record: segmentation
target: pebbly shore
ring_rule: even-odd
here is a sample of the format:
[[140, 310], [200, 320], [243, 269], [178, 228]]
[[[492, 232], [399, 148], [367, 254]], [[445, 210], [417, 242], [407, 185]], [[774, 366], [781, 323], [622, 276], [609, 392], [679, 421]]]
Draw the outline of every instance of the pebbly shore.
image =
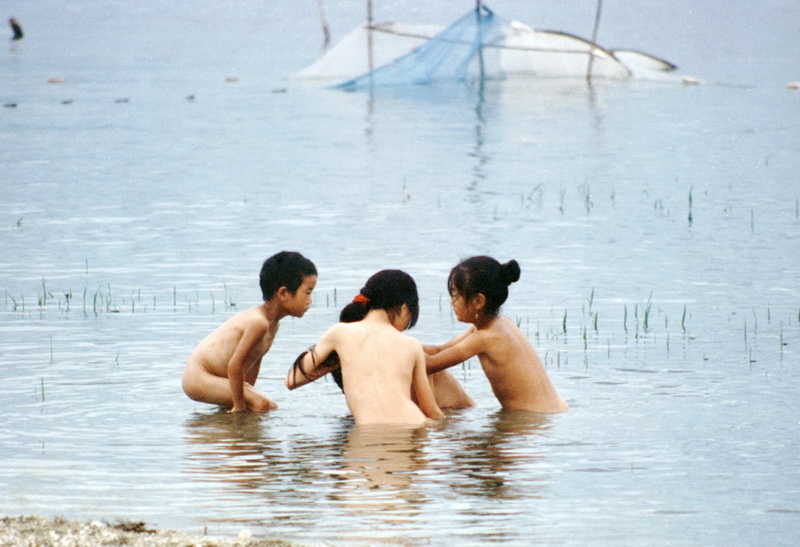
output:
[[134, 547], [168, 546], [227, 547], [288, 547], [294, 544], [278, 540], [252, 539], [247, 529], [243, 529], [236, 538], [230, 539], [186, 534], [178, 531], [149, 529], [144, 522], [121, 521], [114, 523], [95, 521], [86, 522], [36, 516], [20, 516], [16, 517], [0, 517], [0, 547], [86, 547], [123, 545]]

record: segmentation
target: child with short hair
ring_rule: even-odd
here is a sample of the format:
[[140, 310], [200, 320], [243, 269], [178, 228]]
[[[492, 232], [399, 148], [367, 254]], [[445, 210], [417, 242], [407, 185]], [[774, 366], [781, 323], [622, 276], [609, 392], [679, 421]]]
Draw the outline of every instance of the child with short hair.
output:
[[[331, 327], [313, 347], [299, 356], [287, 374], [286, 385], [291, 390], [309, 383], [339, 368], [346, 402], [357, 424], [389, 424], [416, 427], [425, 425], [428, 419], [442, 419], [443, 415], [432, 394], [425, 367], [425, 356], [420, 342], [401, 332], [416, 324], [419, 311], [416, 284], [411, 276], [399, 270], [384, 270], [373, 275], [352, 302], [342, 312], [341, 317], [343, 321]], [[412, 388], [416, 395], [418, 405], [412, 399]]]
[[[451, 296], [453, 310], [458, 320], [472, 325], [464, 333], [441, 346], [425, 345], [428, 374], [437, 373], [477, 355], [495, 395], [504, 409], [554, 413], [567, 411], [568, 405], [552, 385], [543, 366], [532, 345], [511, 319], [500, 314], [499, 309], [508, 297], [508, 286], [520, 278], [520, 267], [514, 259], [502, 265], [492, 257], [476, 256], [465, 260], [452, 269], [448, 281], [448, 290]], [[437, 400], [441, 396], [437, 390]]]
[[264, 302], [260, 305], [238, 313], [226, 321], [222, 325], [200, 342], [189, 358], [182, 379], [183, 390], [193, 400], [218, 405], [236, 412], [247, 410], [262, 412], [277, 408], [277, 404], [254, 389], [264, 355], [269, 351], [279, 327], [279, 321], [286, 316], [302, 317], [312, 304], [311, 295], [317, 283], [317, 270], [312, 262], [297, 252], [283, 251], [267, 259], [263, 264], [260, 274], [260, 286]]

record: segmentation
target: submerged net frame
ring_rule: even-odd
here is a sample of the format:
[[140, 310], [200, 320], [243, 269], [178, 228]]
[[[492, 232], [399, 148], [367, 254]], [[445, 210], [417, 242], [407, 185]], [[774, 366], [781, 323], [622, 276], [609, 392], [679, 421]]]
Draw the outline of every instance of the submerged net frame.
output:
[[[626, 79], [632, 77], [666, 81], [674, 80], [674, 76], [668, 74], [677, 68], [672, 64], [648, 54], [630, 50], [611, 50], [598, 46], [595, 42], [564, 32], [536, 30], [519, 22], [509, 22], [498, 17], [488, 8], [478, 3], [476, 8], [441, 30], [420, 25], [374, 24], [370, 21], [349, 35], [332, 50], [298, 77], [311, 78], [337, 77], [346, 79], [330, 88], [351, 91], [393, 86], [422, 85], [440, 81], [474, 82], [520, 75], [548, 78], [594, 78]], [[373, 44], [382, 64], [373, 69]]]

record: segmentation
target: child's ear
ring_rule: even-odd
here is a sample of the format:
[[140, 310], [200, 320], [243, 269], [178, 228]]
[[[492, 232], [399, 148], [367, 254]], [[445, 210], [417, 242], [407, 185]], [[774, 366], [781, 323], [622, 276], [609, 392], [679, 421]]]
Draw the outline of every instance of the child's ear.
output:
[[282, 300], [289, 298], [293, 295], [292, 294], [288, 289], [286, 286], [281, 286], [276, 292], [275, 294]]
[[401, 307], [401, 313], [407, 318], [402, 330], [408, 330], [410, 327], [412, 321], [413, 315], [409, 306], [404, 302]]
[[472, 301], [477, 310], [480, 311], [485, 307], [486, 303], [486, 298], [484, 294], [479, 293], [473, 297]]
[[407, 315], [408, 319], [408, 323], [404, 326], [404, 330], [408, 329], [408, 325], [410, 324], [412, 316], [411, 310], [407, 304], [403, 303], [401, 307], [401, 314]]

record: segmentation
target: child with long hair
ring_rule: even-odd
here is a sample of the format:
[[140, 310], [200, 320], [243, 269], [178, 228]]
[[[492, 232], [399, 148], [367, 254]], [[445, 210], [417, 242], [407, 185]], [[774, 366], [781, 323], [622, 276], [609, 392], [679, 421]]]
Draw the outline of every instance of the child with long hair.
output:
[[[441, 346], [425, 345], [427, 372], [432, 375], [477, 356], [499, 402], [505, 410], [522, 410], [546, 413], [566, 412], [568, 405], [552, 385], [543, 366], [532, 345], [511, 319], [500, 314], [500, 307], [507, 299], [509, 285], [520, 279], [520, 267], [514, 259], [502, 265], [492, 257], [476, 256], [463, 261], [452, 269], [448, 281], [448, 288], [454, 313], [459, 321], [471, 324], [465, 332]], [[437, 399], [447, 395], [447, 390], [436, 390]]]
[[[383, 270], [372, 276], [351, 303], [341, 311], [342, 321], [329, 329], [314, 347], [300, 355], [287, 374], [286, 384], [290, 390], [307, 384], [339, 368], [346, 402], [357, 424], [392, 424], [417, 427], [425, 425], [428, 419], [440, 419], [444, 417], [432, 393], [425, 367], [425, 355], [419, 341], [401, 332], [416, 324], [419, 311], [416, 283], [410, 275], [399, 270]], [[416, 396], [417, 404], [412, 399], [412, 389]]]

